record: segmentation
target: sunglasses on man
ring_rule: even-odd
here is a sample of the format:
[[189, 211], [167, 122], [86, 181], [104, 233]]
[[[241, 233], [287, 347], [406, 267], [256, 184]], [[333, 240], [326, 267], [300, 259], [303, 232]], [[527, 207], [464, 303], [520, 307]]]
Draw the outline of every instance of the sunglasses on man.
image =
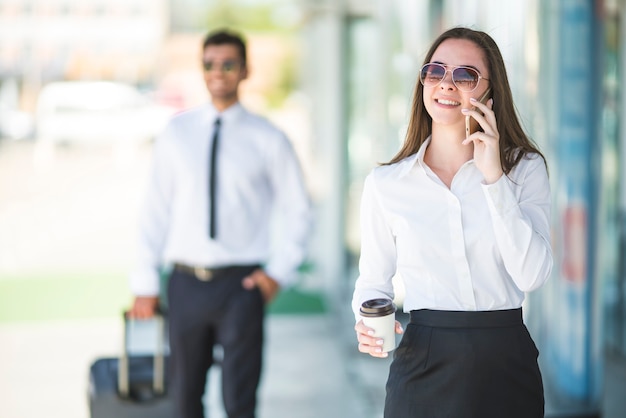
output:
[[240, 62], [235, 60], [227, 60], [221, 63], [212, 61], [203, 61], [203, 68], [205, 72], [210, 72], [215, 70], [224, 73], [232, 73], [236, 71], [240, 68]]

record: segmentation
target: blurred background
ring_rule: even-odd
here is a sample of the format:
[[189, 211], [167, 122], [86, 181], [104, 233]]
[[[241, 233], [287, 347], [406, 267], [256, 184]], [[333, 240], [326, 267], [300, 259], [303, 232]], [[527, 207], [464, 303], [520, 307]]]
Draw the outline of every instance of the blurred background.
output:
[[[262, 417], [380, 417], [387, 363], [363, 358], [357, 353], [349, 306], [359, 253], [358, 209], [363, 181], [370, 169], [394, 155], [403, 140], [413, 88], [427, 48], [441, 31], [460, 24], [489, 32], [502, 49], [520, 118], [548, 159], [553, 196], [553, 238], [555, 269], [547, 286], [529, 296], [525, 309], [526, 320], [539, 346], [546, 393], [546, 417], [624, 417], [626, 406], [626, 143], [623, 64], [626, 57], [625, 0], [239, 0], [0, 0], [0, 416], [8, 418], [47, 416], [87, 418], [87, 368], [95, 358], [120, 352], [120, 312], [131, 303], [126, 280], [133, 254], [137, 211], [150, 159], [152, 139], [171, 115], [207, 100], [200, 65], [201, 41], [207, 31], [226, 26], [243, 32], [248, 40], [251, 77], [243, 85], [242, 103], [272, 120], [290, 136], [300, 157], [315, 205], [316, 219], [309, 258], [295, 287], [284, 292], [269, 309], [270, 353], [262, 397]], [[302, 352], [318, 360], [303, 363]], [[398, 305], [402, 303], [402, 288], [398, 288]], [[296, 343], [301, 351], [286, 349]]]

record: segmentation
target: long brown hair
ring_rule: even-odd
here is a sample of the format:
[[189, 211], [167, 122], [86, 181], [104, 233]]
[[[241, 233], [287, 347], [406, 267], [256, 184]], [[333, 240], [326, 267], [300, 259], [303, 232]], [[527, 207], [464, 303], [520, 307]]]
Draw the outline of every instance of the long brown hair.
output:
[[[441, 43], [448, 39], [463, 39], [471, 41], [479, 47], [484, 53], [489, 72], [490, 83], [492, 91], [491, 96], [494, 100], [493, 109], [497, 122], [497, 126], [500, 136], [500, 150], [502, 169], [507, 175], [511, 170], [526, 154], [537, 153], [545, 160], [545, 158], [524, 131], [521, 125], [514, 105], [504, 62], [499, 49], [493, 38], [484, 32], [462, 27], [458, 27], [447, 30], [436, 39], [425, 57], [424, 64], [428, 63]], [[404, 144], [398, 153], [387, 164], [393, 164], [417, 152], [422, 144], [432, 134], [432, 119], [425, 108], [423, 100], [423, 86], [418, 78], [416, 82], [412, 103], [410, 118]]]

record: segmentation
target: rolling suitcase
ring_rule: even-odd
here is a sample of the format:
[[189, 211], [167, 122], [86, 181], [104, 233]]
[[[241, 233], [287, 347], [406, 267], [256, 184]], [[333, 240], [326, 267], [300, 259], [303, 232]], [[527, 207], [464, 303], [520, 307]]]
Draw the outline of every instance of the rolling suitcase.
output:
[[165, 352], [165, 319], [160, 315], [155, 317], [157, 340], [155, 354], [147, 355], [129, 355], [129, 326], [133, 321], [124, 313], [124, 333], [122, 353], [119, 358], [99, 358], [90, 366], [89, 381], [89, 409], [91, 418], [174, 418], [174, 412], [172, 398], [167, 394], [168, 372], [168, 357]]

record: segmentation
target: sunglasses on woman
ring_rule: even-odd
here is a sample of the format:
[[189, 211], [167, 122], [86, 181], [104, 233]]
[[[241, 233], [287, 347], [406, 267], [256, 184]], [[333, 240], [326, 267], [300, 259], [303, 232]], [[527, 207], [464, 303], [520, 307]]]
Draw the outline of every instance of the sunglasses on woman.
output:
[[480, 75], [479, 71], [471, 67], [463, 66], [447, 66], [437, 63], [427, 63], [420, 69], [420, 82], [426, 87], [434, 87], [442, 82], [448, 72], [451, 72], [453, 84], [460, 90], [466, 92], [470, 92], [476, 89], [481, 79], [490, 80]]

